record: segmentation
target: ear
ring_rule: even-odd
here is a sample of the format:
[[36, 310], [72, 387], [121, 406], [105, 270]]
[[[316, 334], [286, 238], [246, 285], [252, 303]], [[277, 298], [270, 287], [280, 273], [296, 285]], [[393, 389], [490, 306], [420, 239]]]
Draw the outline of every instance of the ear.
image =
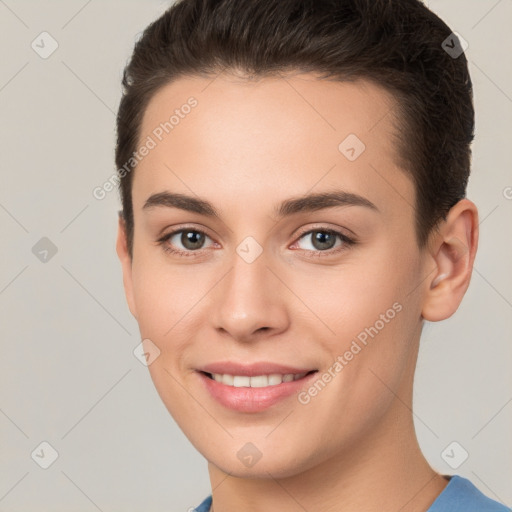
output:
[[133, 289], [132, 272], [132, 259], [129, 253], [128, 249], [126, 233], [126, 226], [125, 221], [122, 215], [122, 211], [119, 211], [118, 232], [116, 246], [116, 251], [122, 266], [124, 290], [126, 298], [130, 311], [135, 318], [137, 318]]
[[469, 285], [478, 244], [478, 212], [474, 203], [467, 199], [462, 199], [450, 209], [446, 219], [438, 228], [432, 232], [432, 237], [429, 243], [429, 256], [426, 261], [428, 266], [425, 270], [430, 273], [427, 280], [422, 309], [422, 317], [428, 321], [439, 321], [450, 317], [456, 312]]

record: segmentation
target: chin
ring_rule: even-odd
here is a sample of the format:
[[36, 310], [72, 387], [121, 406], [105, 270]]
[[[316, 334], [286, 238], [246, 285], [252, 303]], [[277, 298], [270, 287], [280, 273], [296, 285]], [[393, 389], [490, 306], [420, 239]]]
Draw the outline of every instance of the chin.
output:
[[296, 461], [287, 461], [279, 460], [276, 456], [272, 459], [265, 462], [261, 459], [253, 467], [244, 467], [244, 465], [237, 461], [222, 459], [218, 461], [214, 458], [209, 461], [223, 472], [233, 477], [240, 478], [263, 479], [292, 477], [302, 472], [301, 468], [297, 466]]
[[212, 464], [223, 472], [237, 478], [251, 478], [260, 479], [293, 477], [315, 466], [318, 462], [313, 452], [308, 456], [300, 442], [295, 443], [286, 447], [280, 441], [279, 446], [275, 446], [268, 442], [265, 447], [263, 441], [253, 443], [231, 439], [228, 443], [218, 443], [213, 449], [211, 441], [205, 446], [195, 445], [199, 452]]

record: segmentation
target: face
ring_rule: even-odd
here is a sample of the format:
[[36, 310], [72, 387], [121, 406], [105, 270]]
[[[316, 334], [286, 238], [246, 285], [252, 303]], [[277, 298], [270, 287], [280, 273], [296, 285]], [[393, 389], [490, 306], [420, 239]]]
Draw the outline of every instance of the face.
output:
[[379, 436], [391, 413], [394, 394], [409, 394], [421, 324], [422, 279], [426, 263], [417, 246], [414, 228], [414, 185], [400, 168], [393, 140], [393, 99], [382, 88], [364, 81], [345, 83], [322, 81], [309, 74], [251, 81], [221, 75], [215, 79], [183, 78], [161, 89], [152, 99], [144, 115], [140, 140], [150, 148], [137, 166], [133, 182], [134, 233], [133, 262], [124, 262], [125, 287], [130, 310], [137, 320], [150, 357], [149, 371], [162, 401], [191, 442], [216, 467], [238, 476], [291, 476], [338, 455], [347, 456]]

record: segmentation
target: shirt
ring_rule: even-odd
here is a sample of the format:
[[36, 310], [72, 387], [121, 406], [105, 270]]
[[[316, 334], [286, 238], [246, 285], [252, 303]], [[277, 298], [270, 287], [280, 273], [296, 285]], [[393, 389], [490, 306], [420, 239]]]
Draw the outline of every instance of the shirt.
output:
[[[511, 509], [498, 502], [487, 497], [467, 479], [456, 475], [450, 477], [448, 484], [432, 504], [426, 512], [511, 512]], [[193, 511], [198, 512], [209, 512], [212, 501], [212, 496], [210, 495]]]

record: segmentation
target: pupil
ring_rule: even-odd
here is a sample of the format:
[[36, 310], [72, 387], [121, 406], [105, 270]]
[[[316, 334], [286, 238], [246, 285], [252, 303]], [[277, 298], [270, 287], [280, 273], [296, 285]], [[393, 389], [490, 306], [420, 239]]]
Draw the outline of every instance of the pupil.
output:
[[188, 249], [195, 249], [200, 248], [204, 240], [204, 234], [192, 231], [182, 233], [181, 241], [184, 246]]
[[335, 236], [331, 233], [318, 231], [314, 232], [313, 245], [318, 249], [329, 249], [333, 247], [335, 240]]

